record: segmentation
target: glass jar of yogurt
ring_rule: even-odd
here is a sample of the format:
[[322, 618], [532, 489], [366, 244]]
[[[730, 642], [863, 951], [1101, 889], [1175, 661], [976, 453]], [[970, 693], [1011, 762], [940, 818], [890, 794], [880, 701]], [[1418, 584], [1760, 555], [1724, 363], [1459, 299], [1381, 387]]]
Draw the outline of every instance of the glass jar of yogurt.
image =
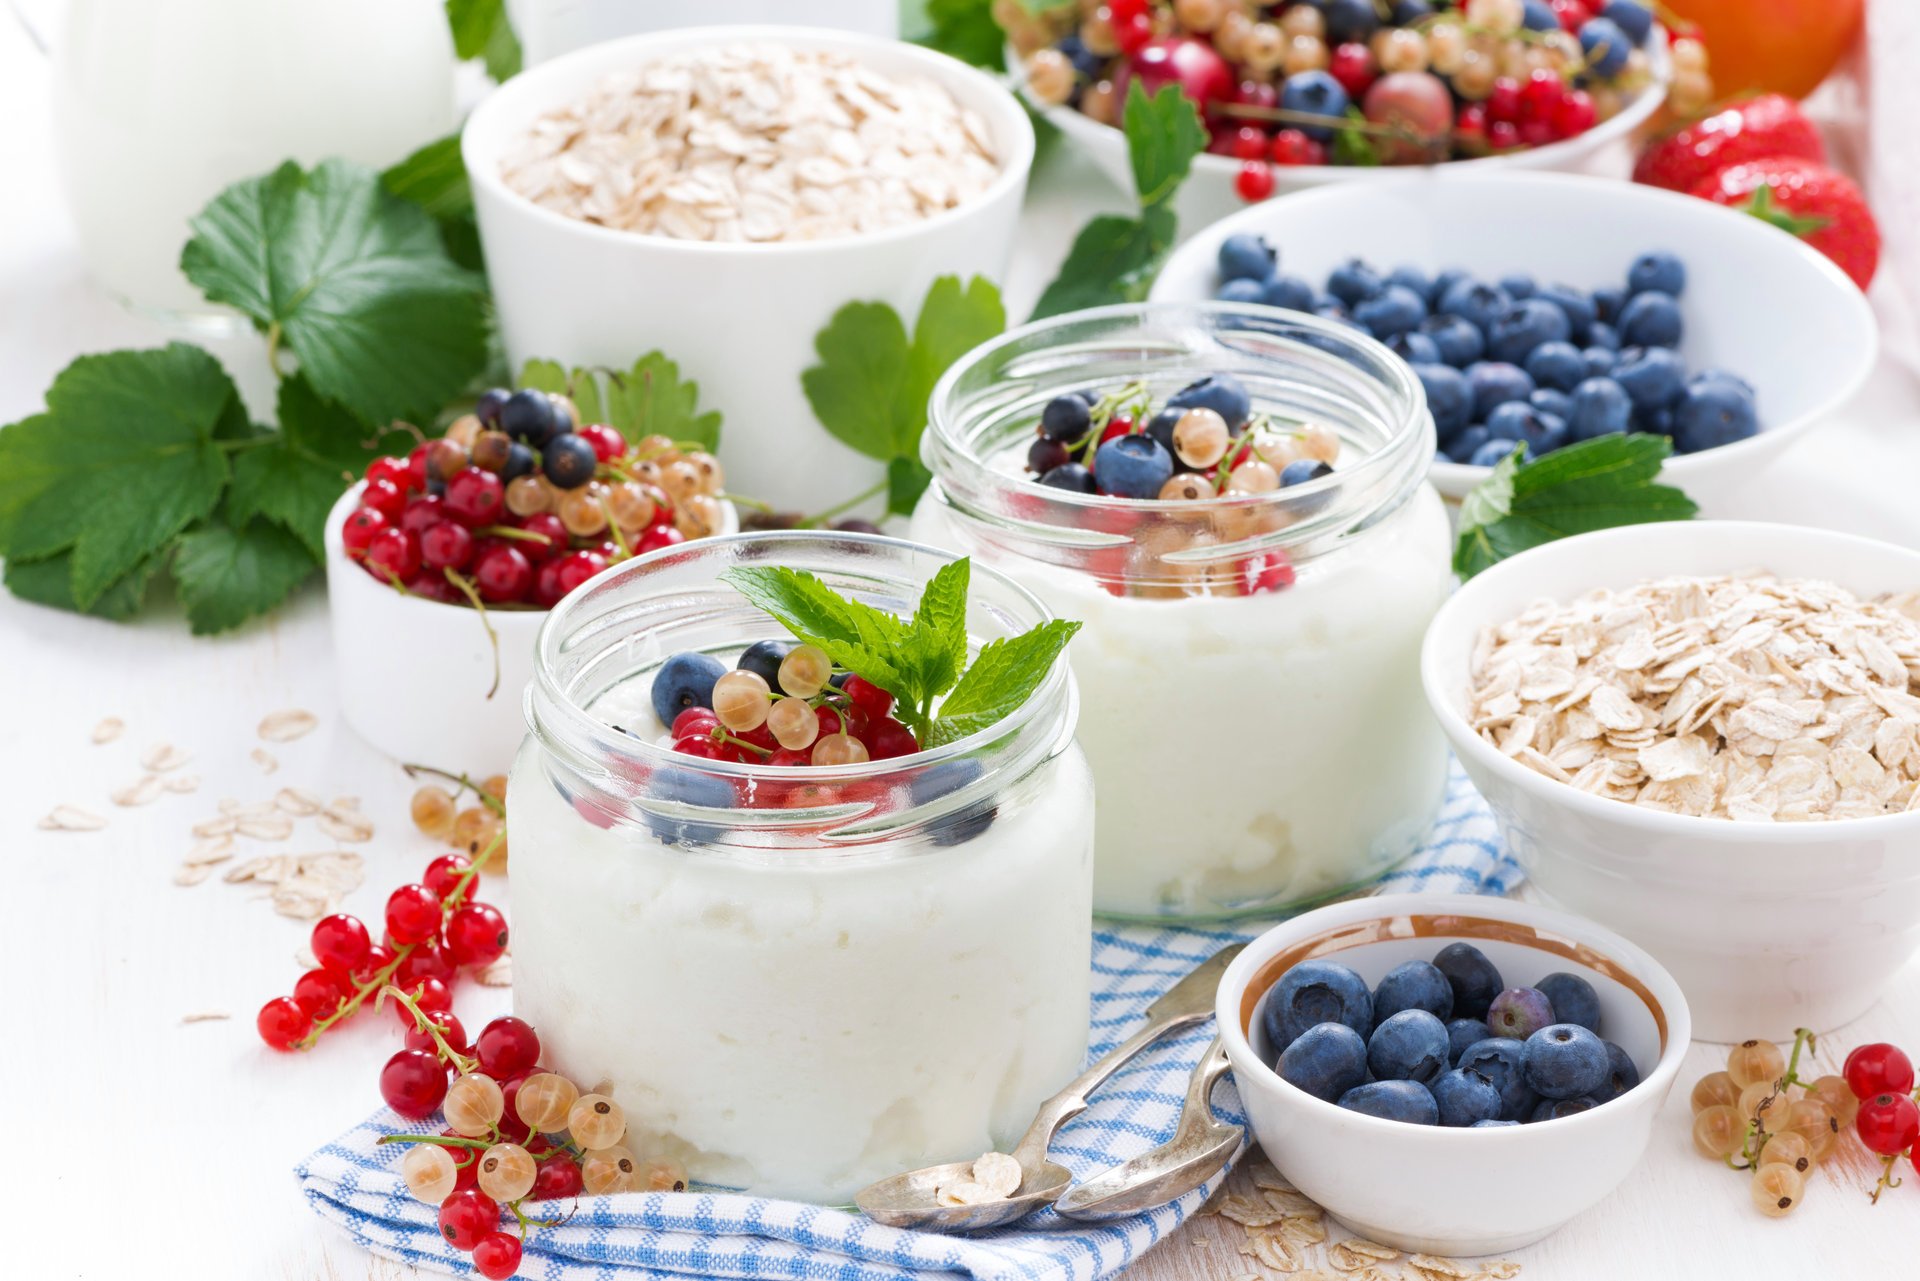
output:
[[[798, 532], [709, 538], [640, 557], [596, 579], [555, 607], [542, 630], [527, 705], [531, 731], [512, 768], [508, 828], [513, 858], [515, 1012], [537, 1027], [551, 1063], [577, 1081], [609, 1080], [627, 1115], [633, 1148], [676, 1156], [701, 1183], [836, 1205], [888, 1173], [1005, 1148], [1027, 1127], [1038, 1105], [1078, 1071], [1087, 1048], [1093, 812], [1092, 776], [1074, 740], [1077, 690], [1063, 660], [1015, 714], [940, 749], [845, 767], [773, 767], [675, 753], [649, 697], [653, 673], [669, 655], [693, 650], [732, 662], [747, 645], [787, 634], [718, 575], [734, 565], [781, 565], [812, 572], [837, 591], [898, 615], [910, 615], [922, 585], [951, 555], [887, 538]], [[1050, 617], [1039, 601], [1008, 578], [974, 565], [967, 618], [972, 646], [1025, 632]]]
[[[953, 366], [934, 390], [922, 452], [936, 479], [915, 511], [911, 536], [1000, 568], [1061, 614], [1086, 623], [1069, 652], [1083, 701], [1079, 734], [1099, 785], [1095, 910], [1128, 918], [1213, 918], [1271, 912], [1330, 897], [1376, 878], [1413, 851], [1442, 799], [1447, 766], [1443, 740], [1422, 702], [1416, 661], [1425, 626], [1451, 588], [1448, 525], [1440, 499], [1425, 479], [1435, 436], [1417, 377], [1378, 342], [1334, 322], [1262, 307], [1203, 304], [1105, 307], [1034, 323], [981, 346]], [[1063, 393], [1139, 386], [1154, 404], [1205, 375], [1233, 374], [1250, 394], [1255, 417], [1337, 449], [1333, 474], [1295, 487], [1193, 500], [1131, 499], [1043, 486], [1023, 470], [1044, 405]]]

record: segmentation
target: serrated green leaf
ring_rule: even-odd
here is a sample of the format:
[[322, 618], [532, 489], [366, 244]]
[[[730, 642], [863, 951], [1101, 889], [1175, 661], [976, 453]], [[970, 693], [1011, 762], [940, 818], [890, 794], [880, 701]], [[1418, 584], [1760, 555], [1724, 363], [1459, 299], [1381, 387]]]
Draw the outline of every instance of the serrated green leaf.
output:
[[1082, 625], [1076, 621], [1055, 619], [1015, 637], [994, 641], [983, 647], [940, 708], [921, 744], [925, 748], [938, 747], [992, 726], [1018, 710], [1045, 679], [1066, 646]]
[[556, 361], [534, 359], [525, 364], [517, 385], [570, 396], [584, 423], [604, 423], [620, 430], [630, 442], [654, 433], [710, 451], [718, 449], [723, 419], [717, 410], [701, 411], [698, 406], [698, 382], [681, 379], [677, 364], [656, 350], [640, 357], [627, 371], [576, 369], [569, 372]]
[[391, 194], [424, 210], [437, 224], [449, 256], [459, 265], [477, 271], [483, 268], [471, 188], [460, 150], [460, 135], [456, 133], [426, 145], [381, 173], [382, 186]]
[[1036, 320], [1091, 307], [1145, 300], [1170, 251], [1175, 233], [1175, 218], [1170, 208], [1160, 205], [1136, 218], [1113, 215], [1097, 215], [1082, 228], [1054, 280], [1043, 291], [1030, 318]]
[[1190, 172], [1194, 158], [1206, 148], [1209, 136], [1193, 102], [1177, 85], [1166, 85], [1150, 99], [1138, 79], [1132, 80], [1123, 112], [1123, 125], [1139, 203], [1144, 210], [1161, 206], [1170, 201]]
[[445, 0], [445, 9], [454, 41], [456, 55], [462, 59], [482, 58], [489, 74], [498, 82], [503, 82], [520, 72], [523, 62], [522, 49], [511, 27], [503, 0]]
[[241, 526], [258, 514], [288, 527], [308, 548], [317, 562], [323, 559], [323, 526], [333, 505], [377, 451], [365, 425], [343, 409], [319, 397], [303, 377], [296, 375], [280, 384], [277, 411], [279, 430], [269, 441], [242, 452], [235, 459], [227, 509], [234, 525]]
[[917, 700], [907, 626], [891, 615], [835, 592], [813, 574], [780, 566], [734, 566], [720, 576], [799, 639], [818, 646], [838, 665], [881, 687], [909, 705]]
[[4, 566], [4, 586], [19, 599], [70, 611], [85, 613], [115, 621], [127, 621], [139, 611], [149, 582], [164, 557], [158, 555], [146, 558], [132, 571], [106, 588], [91, 604], [83, 608], [72, 594], [72, 552], [62, 552], [50, 557], [31, 561], [9, 557]]
[[890, 514], [911, 515], [932, 480], [932, 474], [917, 457], [898, 456], [888, 461], [887, 474], [887, 509]]
[[915, 683], [930, 701], [954, 687], [967, 660], [968, 640], [966, 626], [967, 603], [970, 584], [970, 560], [962, 558], [942, 566], [926, 584], [909, 625], [910, 640], [909, 653], [913, 655]]
[[1004, 331], [1007, 317], [998, 289], [983, 277], [975, 276], [964, 287], [958, 276], [943, 276], [933, 281], [916, 317], [899, 403], [895, 407], [893, 455], [918, 461], [919, 441], [927, 419], [930, 396], [939, 379], [954, 362], [980, 344]]
[[186, 525], [211, 513], [228, 478], [228, 464], [214, 433], [234, 430], [237, 393], [218, 361], [198, 348], [176, 343], [159, 350], [114, 352], [78, 358], [58, 375], [46, 395], [47, 411], [0, 430], [0, 553], [25, 561], [48, 558], [71, 548], [71, 596], [80, 609], [90, 608], [113, 585], [170, 542]]
[[291, 162], [270, 174], [229, 186], [191, 222], [195, 234], [182, 251], [181, 269], [211, 300], [236, 307], [298, 356], [301, 370], [317, 391], [373, 423], [411, 417], [425, 421], [484, 369], [488, 352], [482, 278], [451, 261], [433, 221], [423, 209], [389, 193], [370, 169], [331, 159], [307, 173]]
[[1665, 436], [1637, 433], [1604, 436], [1563, 448], [1531, 462], [1505, 459], [1463, 503], [1454, 561], [1455, 572], [1465, 579], [1509, 556], [1563, 537], [1624, 525], [1692, 519], [1699, 507], [1680, 489], [1654, 482], [1672, 446]]
[[226, 630], [276, 607], [316, 569], [316, 562], [300, 539], [281, 526], [255, 519], [237, 528], [222, 522], [207, 523], [181, 536], [172, 570], [194, 634], [208, 634]]
[[991, 0], [925, 0], [925, 14], [932, 27], [920, 40], [924, 45], [976, 66], [997, 70], [1005, 70], [1004, 52], [1006, 37], [991, 14]]

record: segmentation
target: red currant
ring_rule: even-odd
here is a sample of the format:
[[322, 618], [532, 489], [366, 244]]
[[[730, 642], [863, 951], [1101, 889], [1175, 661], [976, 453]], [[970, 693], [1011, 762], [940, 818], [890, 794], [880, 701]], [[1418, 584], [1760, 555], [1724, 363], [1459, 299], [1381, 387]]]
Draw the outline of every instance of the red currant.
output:
[[[449, 985], [441, 980], [429, 977], [417, 980], [402, 988], [410, 997], [423, 1014], [430, 1015], [451, 1010], [452, 998]], [[395, 1001], [392, 1007], [401, 1026], [406, 1029], [416, 1026], [412, 1014], [405, 1006]]]
[[466, 903], [453, 912], [446, 925], [447, 949], [455, 963], [462, 966], [485, 965], [498, 958], [507, 949], [508, 929], [503, 914], [493, 905], [482, 903]]
[[256, 1018], [256, 1028], [264, 1043], [277, 1050], [289, 1050], [309, 1033], [312, 1021], [307, 1011], [292, 997], [275, 997], [263, 1005]]
[[1111, 418], [1106, 426], [1102, 431], [1098, 444], [1104, 444], [1108, 441], [1132, 433], [1134, 425], [1132, 419], [1126, 415], [1116, 414]]
[[1520, 111], [1520, 82], [1510, 77], [1498, 77], [1484, 102], [1490, 122], [1516, 124]]
[[1577, 35], [1581, 27], [1593, 18], [1595, 12], [1582, 0], [1550, 0], [1550, 7], [1558, 19], [1563, 30], [1570, 34]]
[[1140, 16], [1148, 16], [1148, 0], [1109, 0], [1108, 9], [1111, 21], [1128, 21]]
[[421, 564], [418, 542], [413, 536], [398, 528], [389, 526], [376, 533], [368, 544], [365, 554], [365, 562], [374, 576], [383, 580], [404, 582], [419, 571]]
[[1856, 1128], [1863, 1144], [1870, 1150], [1882, 1156], [1891, 1156], [1909, 1150], [1920, 1138], [1920, 1109], [1911, 1097], [1904, 1094], [1882, 1093], [1863, 1101], [1855, 1119]]
[[371, 460], [364, 472], [364, 479], [369, 482], [386, 481], [404, 492], [412, 486], [411, 475], [407, 459], [393, 456], [384, 456]]
[[363, 964], [352, 971], [350, 977], [358, 984], [364, 984], [385, 971], [394, 963], [394, 952], [383, 944], [375, 944], [370, 948], [367, 959]]
[[1377, 78], [1378, 69], [1373, 53], [1366, 44], [1355, 42], [1338, 44], [1330, 53], [1327, 71], [1346, 91], [1350, 98], [1357, 102]]
[[517, 1096], [523, 1084], [533, 1076], [546, 1070], [536, 1065], [519, 1071], [501, 1081], [504, 1108], [502, 1119], [498, 1123], [503, 1133], [511, 1140], [527, 1146], [535, 1137], [530, 1126], [520, 1119], [517, 1109]]
[[433, 441], [422, 441], [412, 449], [407, 457], [408, 479], [408, 489], [415, 491], [425, 491], [427, 484], [427, 456]]
[[[457, 1189], [441, 1203], [438, 1216], [439, 1227], [445, 1240], [457, 1250], [470, 1251], [498, 1228], [499, 1210], [497, 1203], [476, 1189]], [[444, 1079], [436, 1068], [435, 1075], [444, 1083]]]
[[518, 1238], [506, 1232], [494, 1231], [480, 1240], [473, 1248], [473, 1261], [476, 1272], [490, 1281], [501, 1281], [512, 1276], [518, 1270], [522, 1257], [522, 1244]]
[[485, 548], [476, 556], [473, 567], [473, 576], [481, 597], [488, 602], [510, 602], [524, 600], [533, 587], [534, 572], [525, 555], [517, 548], [501, 543], [495, 543]]
[[772, 753], [763, 763], [770, 766], [787, 767], [802, 767], [811, 765], [810, 755], [806, 752], [782, 748]]
[[1270, 167], [1260, 161], [1250, 161], [1242, 165], [1234, 180], [1235, 191], [1246, 202], [1258, 202], [1269, 198], [1274, 191], [1275, 179]]
[[413, 496], [400, 518], [400, 526], [408, 532], [420, 537], [428, 529], [449, 519], [442, 500], [438, 495], [425, 494]]
[[476, 526], [494, 523], [504, 510], [504, 487], [499, 475], [474, 466], [465, 466], [448, 479], [444, 499], [447, 512], [454, 518], [466, 524]]
[[293, 987], [293, 999], [309, 1017], [317, 1020], [333, 1014], [353, 993], [348, 981], [338, 973], [323, 968], [306, 971]]
[[1519, 97], [1519, 115], [1521, 120], [1548, 120], [1565, 93], [1565, 86], [1557, 75], [1545, 69], [1535, 69], [1521, 87]]
[[1847, 1055], [1841, 1074], [1856, 1097], [1864, 1100], [1883, 1093], [1906, 1094], [1913, 1090], [1915, 1079], [1915, 1070], [1907, 1055], [1898, 1048], [1888, 1043], [1870, 1043], [1855, 1048]]
[[399, 887], [390, 895], [385, 908], [385, 921], [388, 936], [397, 945], [419, 943], [435, 937], [439, 932], [442, 906], [440, 898], [425, 886], [416, 883]]
[[1116, 18], [1112, 23], [1113, 39], [1122, 54], [1130, 55], [1140, 50], [1153, 38], [1154, 32], [1152, 20], [1145, 12], [1140, 12], [1127, 19]]
[[344, 974], [351, 974], [367, 962], [372, 945], [368, 931], [360, 920], [348, 914], [335, 914], [317, 921], [310, 934], [310, 948], [322, 967]]
[[871, 728], [865, 741], [872, 759], [877, 760], [891, 759], [919, 752], [919, 742], [905, 725], [889, 717], [881, 720]]
[[1239, 160], [1248, 161], [1261, 159], [1266, 153], [1268, 146], [1266, 132], [1256, 126], [1244, 125], [1236, 129], [1231, 136], [1228, 153]]
[[1590, 94], [1584, 90], [1573, 89], [1566, 92], [1554, 107], [1551, 122], [1556, 137], [1568, 138], [1580, 135], [1592, 127], [1597, 119], [1596, 109]]
[[394, 1054], [382, 1068], [379, 1082], [381, 1094], [387, 1105], [402, 1116], [412, 1120], [420, 1120], [432, 1115], [444, 1099], [448, 1083], [445, 1071], [436, 1056], [416, 1049], [403, 1049]]
[[[459, 1053], [466, 1053], [470, 1048], [464, 1028], [457, 1016], [449, 1011], [434, 1011], [426, 1015], [427, 1019], [437, 1027], [450, 1048]], [[415, 1025], [410, 1025], [405, 1034], [405, 1048], [438, 1055], [438, 1048], [432, 1036]]]
[[642, 536], [635, 547], [635, 554], [644, 554], [684, 542], [686, 537], [674, 526], [656, 524], [648, 529]]
[[401, 487], [388, 480], [370, 480], [364, 486], [360, 501], [363, 507], [378, 510], [389, 522], [398, 521], [406, 505], [406, 497]]
[[351, 513], [342, 527], [342, 541], [349, 556], [358, 559], [364, 558], [371, 544], [377, 536], [388, 528], [389, 522], [383, 513], [373, 508], [361, 507]]
[[1270, 155], [1273, 163], [1281, 165], [1317, 165], [1324, 161], [1324, 148], [1300, 129], [1287, 128], [1278, 131], [1274, 137]]
[[677, 715], [671, 727], [671, 734], [676, 739], [706, 735], [719, 724], [717, 717], [711, 709], [703, 707], [687, 707]]
[[845, 710], [823, 704], [815, 709], [818, 738], [845, 732], [857, 738], [863, 738], [869, 727], [865, 714], [856, 706]]
[[1539, 119], [1529, 119], [1521, 122], [1517, 127], [1517, 132], [1520, 142], [1529, 147], [1543, 146], [1553, 141], [1555, 136], [1550, 121]]
[[548, 512], [541, 512], [518, 521], [518, 528], [530, 534], [538, 535], [540, 539], [515, 540], [518, 548], [531, 564], [538, 565], [566, 554], [569, 547], [568, 531], [558, 516]]
[[579, 1166], [571, 1159], [563, 1155], [539, 1162], [532, 1196], [537, 1199], [557, 1199], [577, 1196], [584, 1188]]
[[394, 982], [403, 989], [411, 990], [427, 979], [435, 979], [443, 983], [451, 983], [457, 976], [456, 965], [449, 951], [430, 942], [423, 942], [415, 947], [401, 963], [394, 976]]
[[678, 753], [701, 759], [719, 760], [727, 758], [723, 745], [703, 734], [698, 736], [676, 739], [673, 744], [673, 750]]
[[1520, 145], [1521, 137], [1517, 126], [1509, 121], [1493, 121], [1487, 127], [1487, 138], [1489, 146], [1496, 151], [1510, 150]]
[[498, 1080], [539, 1063], [540, 1042], [533, 1028], [524, 1021], [512, 1016], [503, 1016], [493, 1020], [482, 1029], [474, 1044], [474, 1049], [481, 1071]]
[[577, 434], [588, 441], [593, 447], [597, 460], [602, 463], [612, 463], [627, 451], [627, 442], [618, 430], [607, 424], [588, 424], [577, 429]]
[[886, 717], [892, 709], [895, 697], [889, 692], [859, 676], [849, 676], [843, 688], [853, 703], [873, 719]]
[[468, 528], [452, 520], [444, 520], [427, 528], [420, 536], [421, 559], [426, 566], [435, 569], [449, 568], [463, 571], [472, 560], [476, 541]]
[[461, 877], [472, 868], [468, 855], [455, 851], [437, 857], [428, 864], [422, 877], [422, 883], [443, 900], [452, 893]]
[[1464, 145], [1483, 146], [1486, 140], [1487, 114], [1484, 104], [1475, 102], [1463, 105], [1456, 118], [1455, 127], [1456, 140]]
[[1277, 591], [1292, 585], [1296, 578], [1288, 557], [1283, 552], [1271, 552], [1254, 562], [1249, 587], [1249, 592]]

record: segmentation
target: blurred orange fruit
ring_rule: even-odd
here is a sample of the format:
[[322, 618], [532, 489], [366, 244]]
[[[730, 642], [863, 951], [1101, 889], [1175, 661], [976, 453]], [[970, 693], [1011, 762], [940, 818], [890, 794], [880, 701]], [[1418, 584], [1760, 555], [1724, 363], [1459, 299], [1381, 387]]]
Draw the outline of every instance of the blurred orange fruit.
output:
[[1710, 58], [1710, 71], [1717, 96], [1766, 91], [1780, 92], [1797, 98], [1807, 95], [1831, 72], [1861, 32], [1865, 0], [1667, 0], [1664, 7], [1699, 26]]

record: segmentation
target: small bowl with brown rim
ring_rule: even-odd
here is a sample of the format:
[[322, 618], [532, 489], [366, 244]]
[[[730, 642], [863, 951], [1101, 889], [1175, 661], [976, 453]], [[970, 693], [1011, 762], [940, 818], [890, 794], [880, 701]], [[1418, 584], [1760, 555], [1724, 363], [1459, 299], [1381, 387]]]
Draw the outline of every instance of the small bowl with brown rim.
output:
[[[1451, 1256], [1498, 1254], [1536, 1242], [1606, 1197], [1638, 1165], [1690, 1042], [1692, 1017], [1677, 983], [1650, 955], [1605, 928], [1563, 912], [1511, 900], [1463, 895], [1399, 894], [1357, 899], [1320, 908], [1279, 925], [1251, 943], [1227, 970], [1217, 994], [1218, 1027], [1248, 1116], [1268, 1157], [1288, 1180], [1350, 1230], [1372, 1241], [1402, 1249]], [[1509, 986], [1528, 985], [1557, 970], [1577, 974], [1592, 984], [1601, 1002], [1603, 1035], [1627, 1051], [1641, 1072], [1641, 1083], [1619, 1097], [1577, 1115], [1513, 1127], [1456, 1129], [1386, 1120], [1340, 1108], [1284, 1082], [1277, 1074], [1260, 1014], [1269, 992], [1288, 968], [1321, 957], [1348, 966], [1373, 986], [1401, 961], [1426, 960], [1455, 940], [1483, 950]]]

